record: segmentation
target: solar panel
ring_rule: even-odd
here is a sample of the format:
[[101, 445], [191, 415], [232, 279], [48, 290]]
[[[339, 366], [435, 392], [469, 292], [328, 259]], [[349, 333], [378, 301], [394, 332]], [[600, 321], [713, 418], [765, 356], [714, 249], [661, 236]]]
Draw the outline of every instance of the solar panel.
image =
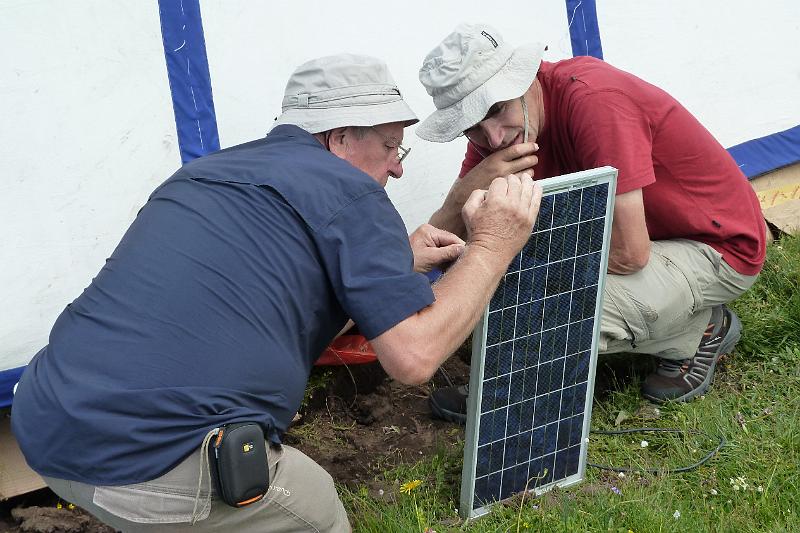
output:
[[610, 166], [539, 181], [544, 192], [539, 215], [527, 244], [511, 263], [474, 332], [460, 510], [465, 519], [485, 514], [491, 504], [530, 489], [540, 493], [557, 485], [564, 486], [579, 482], [584, 476], [596, 361], [601, 299], [607, 265], [608, 245], [617, 171]]

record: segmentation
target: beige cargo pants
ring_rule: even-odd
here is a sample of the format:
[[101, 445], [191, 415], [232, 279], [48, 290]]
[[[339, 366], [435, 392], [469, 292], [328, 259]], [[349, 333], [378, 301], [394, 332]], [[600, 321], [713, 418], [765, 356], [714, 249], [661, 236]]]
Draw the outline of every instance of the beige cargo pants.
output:
[[684, 359], [694, 356], [710, 318], [712, 307], [729, 302], [745, 292], [755, 281], [757, 276], [740, 275], [724, 261], [719, 252], [700, 242], [682, 239], [653, 241], [649, 263], [642, 270], [630, 275], [608, 275], [606, 279], [599, 345], [600, 353], [626, 352], [651, 354], [667, 359]]

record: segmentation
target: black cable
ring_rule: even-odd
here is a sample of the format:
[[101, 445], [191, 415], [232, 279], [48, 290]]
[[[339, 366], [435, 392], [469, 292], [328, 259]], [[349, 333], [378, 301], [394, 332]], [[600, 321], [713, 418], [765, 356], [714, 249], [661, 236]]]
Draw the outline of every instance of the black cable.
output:
[[439, 370], [447, 382], [449, 387], [455, 387], [455, 386], [449, 375], [441, 365], [438, 370]]
[[[642, 472], [658, 474], [667, 474], [685, 472], [693, 470], [697, 468], [705, 463], [722, 449], [726, 444], [725, 436], [719, 436], [719, 441], [716, 447], [697, 462], [685, 467], [670, 469], [659, 469], [649, 468], [641, 469], [633, 468], [615, 467], [591, 463], [587, 463], [587, 465], [595, 468], [617, 472]], [[590, 434], [603, 435], [615, 435], [637, 433], [653, 432], [701, 435], [711, 440], [711, 436], [704, 432], [696, 430], [686, 430], [667, 428], [629, 428], [629, 429], [606, 431], [591, 431]]]

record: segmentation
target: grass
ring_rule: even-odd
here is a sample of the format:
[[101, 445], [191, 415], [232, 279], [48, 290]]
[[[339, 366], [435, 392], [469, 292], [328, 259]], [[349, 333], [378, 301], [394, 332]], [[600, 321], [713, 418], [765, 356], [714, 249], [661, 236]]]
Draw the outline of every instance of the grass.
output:
[[[592, 435], [589, 446], [589, 462], [645, 468], [665, 469], [693, 463], [715, 447], [715, 436], [723, 436], [728, 444], [702, 467], [686, 473], [630, 474], [623, 476], [589, 467], [583, 483], [535, 498], [519, 497], [493, 507], [491, 514], [465, 523], [457, 515], [460, 486], [461, 453], [458, 446], [444, 448], [416, 464], [388, 470], [380, 477], [386, 485], [379, 497], [364, 488], [352, 491], [340, 489], [355, 532], [470, 531], [480, 532], [531, 531], [574, 531], [651, 532], [660, 531], [781, 532], [800, 531], [800, 316], [800, 237], [785, 237], [769, 246], [767, 263], [756, 285], [732, 305], [744, 324], [744, 337], [706, 396], [691, 403], [662, 406], [658, 412], [639, 396], [639, 376], [635, 376], [604, 398], [595, 400], [592, 421], [593, 429], [657, 426], [704, 432], [710, 436], [661, 434], [610, 436]], [[417, 487], [408, 490], [413, 479], [422, 481]]]

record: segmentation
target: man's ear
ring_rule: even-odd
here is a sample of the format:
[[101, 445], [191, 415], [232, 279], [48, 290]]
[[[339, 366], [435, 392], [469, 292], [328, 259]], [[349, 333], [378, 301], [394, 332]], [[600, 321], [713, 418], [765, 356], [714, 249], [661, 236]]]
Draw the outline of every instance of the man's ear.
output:
[[348, 154], [348, 148], [349, 148], [347, 140], [348, 135], [346, 131], [346, 127], [331, 129], [328, 133], [328, 147], [329, 151], [340, 158], [345, 159]]

